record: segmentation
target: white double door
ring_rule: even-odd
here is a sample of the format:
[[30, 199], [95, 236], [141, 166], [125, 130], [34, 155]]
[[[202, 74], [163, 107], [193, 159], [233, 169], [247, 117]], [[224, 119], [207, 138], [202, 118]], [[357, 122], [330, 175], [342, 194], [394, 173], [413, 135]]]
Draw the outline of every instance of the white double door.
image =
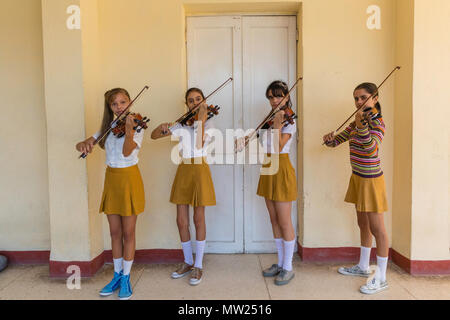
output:
[[[255, 128], [270, 111], [270, 105], [265, 96], [266, 87], [274, 80], [284, 80], [291, 86], [296, 80], [296, 17], [286, 16], [223, 16], [219, 17], [187, 17], [187, 64], [188, 86], [201, 88], [206, 96], [228, 78], [233, 77], [233, 82], [210, 99], [207, 104], [220, 105], [220, 114], [214, 118], [215, 127], [222, 131], [224, 138], [227, 129], [244, 129]], [[206, 252], [213, 253], [265, 253], [276, 252], [269, 216], [264, 199], [256, 194], [259, 179], [260, 165], [238, 164], [210, 164], [215, 190], [217, 206], [206, 208], [207, 241]], [[292, 164], [296, 169], [296, 140], [293, 141], [290, 155]], [[293, 202], [292, 217], [295, 229], [297, 227], [297, 202]], [[292, 97], [294, 111], [296, 111], [296, 97], [295, 92]], [[224, 153], [232, 154], [234, 150], [224, 150]], [[193, 227], [190, 235], [195, 239]]]

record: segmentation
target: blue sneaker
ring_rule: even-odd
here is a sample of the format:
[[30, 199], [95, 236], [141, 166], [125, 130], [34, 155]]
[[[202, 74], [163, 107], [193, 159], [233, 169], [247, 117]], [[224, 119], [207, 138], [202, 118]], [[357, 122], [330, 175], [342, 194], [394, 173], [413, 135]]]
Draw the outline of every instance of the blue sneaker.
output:
[[111, 282], [106, 285], [100, 292], [100, 295], [103, 296], [108, 296], [110, 295], [119, 288], [120, 284], [120, 281], [123, 276], [123, 271], [119, 271], [121, 272], [119, 273], [114, 272], [114, 276]]
[[120, 300], [127, 300], [131, 298], [132, 294], [132, 290], [130, 282], [130, 275], [123, 275], [120, 281], [120, 290], [118, 296]]

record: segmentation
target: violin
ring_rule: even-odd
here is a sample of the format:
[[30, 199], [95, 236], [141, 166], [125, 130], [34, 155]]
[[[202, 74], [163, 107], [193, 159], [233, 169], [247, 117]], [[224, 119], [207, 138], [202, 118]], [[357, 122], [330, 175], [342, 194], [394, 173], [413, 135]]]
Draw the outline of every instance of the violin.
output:
[[117, 122], [115, 127], [112, 130], [113, 134], [118, 138], [119, 138], [123, 137], [126, 133], [126, 118], [129, 114], [135, 117], [134, 121], [137, 125], [133, 127], [133, 130], [137, 131], [138, 133], [148, 128], [147, 124], [150, 120], [150, 119], [146, 117], [142, 117], [142, 115], [138, 113], [128, 113], [128, 114]]
[[[198, 122], [198, 111], [201, 104], [224, 87], [234, 79], [231, 77], [221, 85], [209, 95], [202, 100], [202, 101], [195, 105], [192, 109], [188, 111], [179, 118], [172, 123], [169, 129], [170, 130], [178, 123], [185, 125], [192, 126], [196, 120]], [[220, 107], [216, 106], [215, 107], [211, 105], [207, 107], [208, 119], [212, 118], [213, 116], [218, 114]]]
[[[283, 126], [283, 127], [287, 127], [288, 125], [292, 125], [294, 124], [294, 120], [298, 118], [294, 111], [289, 107], [286, 106], [279, 109], [285, 112], [284, 117], [284, 121], [282, 122]], [[268, 129], [273, 128], [274, 121], [274, 117], [272, 117], [271, 120], [270, 120], [263, 125], [261, 129]]]
[[[126, 117], [129, 113], [128, 111], [129, 109], [137, 99], [141, 96], [144, 91], [149, 89], [149, 86], [145, 86], [140, 92], [128, 105], [117, 117], [114, 121], [112, 121], [107, 130], [101, 134], [101, 136], [94, 141], [93, 145], [95, 146], [100, 141], [106, 137], [107, 137], [109, 133], [115, 129], [120, 121], [123, 121], [123, 132], [125, 135], [125, 123], [126, 123], [125, 119]], [[83, 158], [84, 159], [86, 158], [88, 154], [86, 153], [82, 153], [79, 157], [79, 159]], [[146, 126], [146, 123], [148, 122], [145, 116], [145, 123], [140, 123]], [[135, 128], [141, 128], [145, 127], [140, 125]], [[144, 118], [141, 120], [144, 121]]]
[[[191, 126], [195, 123], [194, 122], [199, 120], [199, 114], [198, 110], [200, 109], [198, 109], [192, 113], [187, 117], [180, 122], [182, 125]], [[211, 105], [207, 107], [207, 120], [211, 119], [213, 116], [218, 115], [220, 107], [216, 105], [216, 106]]]
[[[273, 127], [273, 121], [276, 113], [282, 110], [286, 113], [284, 118], [283, 125], [286, 126], [294, 123], [294, 121], [297, 117], [291, 108], [286, 104], [281, 108], [281, 104], [284, 100], [283, 98], [275, 108], [271, 110], [267, 116], [264, 119], [258, 126], [255, 130], [253, 130], [251, 134], [239, 139], [235, 139], [235, 152], [239, 152], [243, 150], [247, 146], [250, 141], [255, 135], [259, 138], [259, 129], [268, 129]], [[287, 98], [290, 94], [296, 87], [299, 82], [304, 77], [299, 77], [294, 84], [290, 89], [286, 95]]]
[[382, 117], [380, 113], [378, 111], [376, 107], [367, 107], [362, 111], [367, 114], [366, 118], [362, 120], [362, 124], [365, 126], [368, 122], [369, 120], [373, 121], [374, 120]]

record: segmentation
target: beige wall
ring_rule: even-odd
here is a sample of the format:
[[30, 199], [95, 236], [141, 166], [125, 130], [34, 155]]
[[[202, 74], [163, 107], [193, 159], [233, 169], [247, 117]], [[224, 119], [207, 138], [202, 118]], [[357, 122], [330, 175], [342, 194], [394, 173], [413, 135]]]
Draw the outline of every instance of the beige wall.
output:
[[[2, 42], [0, 83], [7, 93], [7, 117], [15, 117], [17, 109], [24, 123], [18, 131], [14, 122], [7, 122], [2, 137], [9, 137], [1, 156], [4, 180], [0, 230], [1, 250], [52, 250], [53, 260], [91, 260], [105, 248], [110, 249], [109, 228], [105, 217], [97, 213], [102, 190], [105, 166], [104, 153], [99, 147], [86, 160], [78, 160], [73, 144], [98, 131], [103, 112], [103, 93], [113, 87], [125, 87], [133, 97], [147, 84], [150, 88], [133, 109], [152, 118], [144, 139], [140, 165], [146, 192], [147, 209], [137, 220], [137, 249], [179, 248], [179, 238], [175, 220], [175, 206], [168, 201], [176, 166], [167, 159], [174, 144], [168, 139], [150, 140], [150, 131], [161, 122], [175, 119], [184, 109], [183, 100], [186, 84], [185, 15], [244, 14], [299, 14], [298, 74], [305, 77], [299, 89], [300, 131], [298, 174], [299, 180], [299, 241], [305, 247], [336, 247], [359, 246], [359, 235], [353, 206], [343, 201], [351, 171], [347, 144], [333, 150], [321, 146], [322, 135], [336, 128], [353, 110], [352, 91], [363, 80], [379, 83], [397, 63], [403, 67], [381, 90], [381, 102], [387, 129], [382, 148], [382, 164], [385, 174], [390, 208], [385, 220], [392, 246], [410, 259], [448, 259], [450, 220], [448, 209], [449, 163], [448, 107], [446, 98], [449, 43], [438, 31], [448, 30], [449, 3], [444, 0], [423, 1], [389, 0], [222, 1], [144, 0], [42, 0], [42, 18], [40, 1], [8, 0], [0, 20], [11, 28], [0, 28]], [[82, 9], [82, 30], [66, 30], [66, 9], [69, 4], [80, 4]], [[366, 7], [378, 4], [382, 11], [382, 29], [371, 31], [366, 28]], [[18, 164], [17, 169], [9, 169], [11, 162]], [[442, 136], [436, 134], [436, 128], [441, 128]], [[437, 92], [431, 98], [430, 87]], [[16, 145], [28, 146], [17, 150]]]
[[[179, 248], [179, 237], [175, 221], [176, 207], [168, 202], [176, 166], [170, 162], [169, 154], [173, 145], [169, 138], [156, 141], [150, 139], [151, 130], [162, 121], [167, 122], [178, 117], [184, 110], [183, 102], [185, 85], [184, 42], [184, 28], [181, 2], [177, 1], [141, 1], [99, 0], [99, 28], [101, 59], [101, 77], [100, 94], [111, 88], [119, 86], [127, 89], [133, 97], [147, 84], [151, 87], [132, 109], [150, 117], [151, 121], [147, 130], [139, 156], [140, 160], [139, 166], [143, 177], [146, 197], [146, 211], [139, 216], [137, 226], [137, 249], [165, 248]], [[104, 163], [89, 177], [100, 183], [94, 190], [97, 195], [103, 187]], [[104, 219], [104, 239], [106, 249], [110, 248], [109, 228], [106, 219]], [[128, 13], [125, 20], [123, 12]], [[96, 150], [97, 154], [104, 151]]]
[[[352, 96], [354, 88], [361, 82], [369, 81], [379, 84], [394, 67], [394, 3], [389, 1], [344, 0], [346, 1], [307, 0], [303, 1], [303, 67], [304, 71], [303, 92], [303, 125], [304, 215], [304, 237], [301, 244], [307, 247], [338, 247], [359, 246], [360, 242], [354, 206], [343, 201], [351, 173], [348, 143], [335, 149], [329, 149], [322, 145], [322, 136], [338, 127], [355, 109]], [[394, 122], [394, 79], [390, 79], [380, 91], [380, 100], [386, 125], [386, 132], [381, 151], [382, 166], [385, 175], [389, 206], [390, 210], [385, 214], [385, 223], [391, 240], [393, 164]], [[382, 29], [371, 31], [366, 27], [367, 7], [375, 3], [381, 7]]]
[[39, 0], [2, 0], [0, 14], [0, 85], [2, 96], [2, 117], [3, 123], [0, 130], [0, 138], [2, 149], [0, 156], [0, 250], [15, 251], [50, 250], [49, 204], [47, 163], [46, 120], [45, 115], [41, 5]]
[[[362, 81], [380, 82], [394, 65], [393, 34], [394, 27], [393, 20], [394, 7], [391, 1], [379, 1], [382, 11], [382, 31], [369, 31], [366, 27], [366, 9], [373, 2], [356, 0], [339, 2], [330, 0], [304, 1], [304, 20], [298, 18], [303, 40], [299, 48], [299, 71], [304, 70], [304, 100], [300, 107], [304, 130], [300, 138], [305, 148], [298, 151], [305, 156], [304, 163], [299, 162], [299, 179], [304, 182], [305, 210], [299, 201], [300, 223], [299, 233], [302, 244], [308, 246], [359, 246], [359, 240], [354, 211], [351, 205], [344, 204], [343, 199], [350, 174], [348, 148], [344, 146], [336, 150], [330, 151], [321, 146], [321, 136], [334, 128], [353, 111], [352, 89]], [[99, 0], [99, 22], [102, 59], [102, 91], [118, 84], [136, 92], [145, 84], [152, 86], [148, 96], [137, 105], [135, 109], [151, 115], [151, 127], [174, 118], [183, 110], [183, 96], [185, 85], [184, 15], [246, 13], [294, 13], [300, 10], [300, 1], [271, 2], [251, 1], [223, 1], [220, 5], [212, 1], [202, 1], [201, 5], [193, 1], [141, 1]], [[163, 248], [180, 246], [175, 222], [175, 207], [167, 201], [176, 166], [167, 161], [172, 145], [169, 140], [152, 141], [146, 136], [140, 156], [147, 198], [147, 210], [138, 220], [138, 248]], [[383, 166], [385, 171], [390, 204], [392, 203], [393, 157], [393, 95], [394, 81], [387, 83], [381, 94], [385, 117], [388, 128], [383, 147]], [[128, 24], [118, 24], [124, 12], [127, 12]], [[391, 213], [386, 215], [386, 225], [391, 234]], [[106, 247], [110, 241], [106, 222], [104, 230]], [[95, 175], [94, 181], [100, 181], [103, 173], [100, 169]], [[126, 43], [120, 50], [116, 49], [118, 43]], [[101, 187], [91, 189], [98, 193]], [[304, 56], [300, 55], [303, 44]]]
[[448, 260], [450, 256], [449, 251], [450, 242], [449, 181], [449, 127], [446, 120], [450, 113], [448, 101], [444, 93], [448, 91], [448, 75], [450, 71], [450, 62], [447, 55], [450, 50], [450, 39], [442, 36], [449, 28], [448, 15], [450, 11], [450, 3], [446, 1], [398, 0], [396, 9], [397, 25], [396, 62], [402, 66], [402, 72], [398, 76], [396, 83], [396, 111], [394, 196], [396, 200], [394, 207], [395, 214], [393, 224], [395, 231], [393, 235], [393, 248], [406, 257], [412, 260]]
[[[228, 12], [247, 13], [256, 8], [262, 12], [269, 7], [273, 11], [291, 13], [299, 7], [299, 1], [225, 1], [221, 4], [211, 1], [204, 1], [200, 4], [195, 1], [147, 1], [99, 0], [99, 30], [102, 74], [101, 87], [102, 93], [111, 87], [122, 86], [129, 90], [131, 95], [136, 95], [143, 86], [148, 84], [151, 88], [133, 109], [151, 117], [150, 128], [145, 136], [140, 156], [140, 166], [146, 192], [146, 211], [138, 218], [137, 231], [137, 249], [166, 248], [179, 248], [179, 236], [175, 221], [176, 207], [168, 201], [176, 167], [169, 159], [170, 153], [174, 143], [168, 138], [157, 141], [150, 140], [150, 131], [158, 124], [176, 119], [184, 110], [184, 93], [186, 89], [185, 15], [216, 14]], [[104, 169], [89, 174], [89, 179], [96, 181], [96, 185], [91, 189], [89, 194], [101, 192]], [[110, 238], [106, 219], [104, 219], [104, 240], [106, 249], [110, 249]], [[117, 24], [123, 18], [123, 12], [127, 12], [127, 23]], [[282, 6], [274, 6], [275, 2]], [[247, 6], [244, 2], [252, 3]]]
[[411, 225], [412, 183], [412, 115], [413, 103], [412, 99], [413, 71], [414, 27], [414, 2], [409, 0], [398, 0], [396, 7], [396, 56], [395, 63], [403, 68], [395, 76], [395, 121], [394, 168], [394, 186], [393, 197], [395, 201], [393, 204], [393, 216], [392, 226], [395, 231], [392, 235], [392, 248], [407, 258], [411, 257]]
[[[297, 132], [298, 136], [297, 157], [297, 180], [298, 194], [297, 209], [298, 213], [297, 224], [298, 224], [297, 233], [298, 242], [303, 245], [304, 241], [304, 231], [305, 227], [304, 222], [304, 163], [303, 159], [304, 155], [304, 135], [302, 134], [304, 130], [304, 116], [300, 116], [304, 114], [304, 106], [303, 102], [304, 98], [303, 89], [303, 81], [301, 81], [297, 88], [297, 112], [299, 116], [297, 120]], [[298, 42], [297, 47], [297, 70], [298, 76], [304, 76], [303, 45], [303, 2], [298, 10], [297, 17]]]
[[[104, 100], [100, 90], [101, 71], [101, 55], [99, 41], [99, 31], [98, 0], [80, 0], [80, 6], [82, 14], [81, 27], [81, 39], [83, 67], [84, 109], [85, 113], [86, 135], [90, 136], [99, 129], [102, 118]], [[104, 162], [105, 156], [104, 152], [93, 152], [87, 159], [87, 169], [89, 177], [88, 182], [89, 233], [92, 237], [91, 246], [91, 256], [94, 257], [104, 251], [102, 217], [98, 212], [102, 191], [103, 181], [95, 174]], [[84, 139], [80, 136], [79, 140]], [[78, 160], [82, 162], [86, 160]]]
[[446, 260], [450, 259], [448, 222], [449, 216], [449, 177], [450, 127], [448, 123], [450, 116], [449, 100], [448, 96], [450, 67], [449, 53], [450, 49], [450, 38], [447, 33], [450, 28], [449, 14], [450, 10], [450, 2], [445, 0], [415, 0], [414, 20], [414, 70], [413, 93], [413, 125], [412, 174], [413, 178], [412, 199], [412, 245], [411, 259], [416, 260]]
[[[95, 86], [95, 69], [89, 72], [88, 68], [95, 63], [95, 56], [88, 55], [96, 50], [83, 48], [83, 43], [95, 42], [95, 32], [93, 37], [94, 41], [89, 37], [83, 36], [81, 30], [77, 29], [70, 30], [66, 26], [66, 22], [69, 15], [65, 12], [70, 5], [80, 5], [80, 1], [60, 0], [42, 0], [44, 58], [45, 93], [46, 101], [47, 135], [49, 179], [49, 200], [51, 243], [51, 260], [60, 261], [90, 261], [103, 252], [101, 237], [97, 234], [102, 232], [92, 226], [97, 220], [89, 215], [88, 198], [88, 178], [85, 160], [78, 160], [79, 153], [74, 150], [74, 145], [84, 137], [85, 127], [85, 103], [90, 103], [92, 94], [88, 86]], [[81, 26], [94, 25], [87, 15], [88, 21]], [[91, 8], [85, 4], [83, 8]]]

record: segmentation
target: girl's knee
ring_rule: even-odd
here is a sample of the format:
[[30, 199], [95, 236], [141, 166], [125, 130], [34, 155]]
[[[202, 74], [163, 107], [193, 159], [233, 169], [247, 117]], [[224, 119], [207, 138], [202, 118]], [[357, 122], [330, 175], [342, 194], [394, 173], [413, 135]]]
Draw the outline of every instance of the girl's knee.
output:
[[203, 219], [194, 219], [194, 224], [196, 229], [200, 228], [205, 227], [206, 223], [205, 225], [205, 220]]
[[118, 229], [110, 230], [110, 235], [113, 240], [121, 240], [122, 238], [122, 232], [121, 228], [116, 228]]
[[134, 241], [135, 239], [135, 232], [130, 230], [131, 231], [125, 231], [123, 234], [123, 238], [125, 242]]
[[185, 217], [177, 217], [176, 221], [177, 223], [178, 228], [181, 230], [185, 229], [189, 229], [189, 220], [184, 218]]
[[383, 225], [376, 223], [372, 223], [374, 224], [370, 224], [369, 229], [370, 227], [370, 231], [374, 236], [376, 238], [381, 238], [387, 236], [385, 229]]
[[293, 226], [291, 221], [283, 221], [282, 223], [278, 222], [278, 226], [283, 232], [283, 233], [293, 230]]
[[274, 216], [270, 216], [270, 221], [273, 227], [275, 227], [279, 228], [279, 226], [278, 219]]
[[387, 238], [387, 234], [383, 228], [373, 227], [370, 228], [372, 234], [374, 235], [375, 239], [380, 239]]

